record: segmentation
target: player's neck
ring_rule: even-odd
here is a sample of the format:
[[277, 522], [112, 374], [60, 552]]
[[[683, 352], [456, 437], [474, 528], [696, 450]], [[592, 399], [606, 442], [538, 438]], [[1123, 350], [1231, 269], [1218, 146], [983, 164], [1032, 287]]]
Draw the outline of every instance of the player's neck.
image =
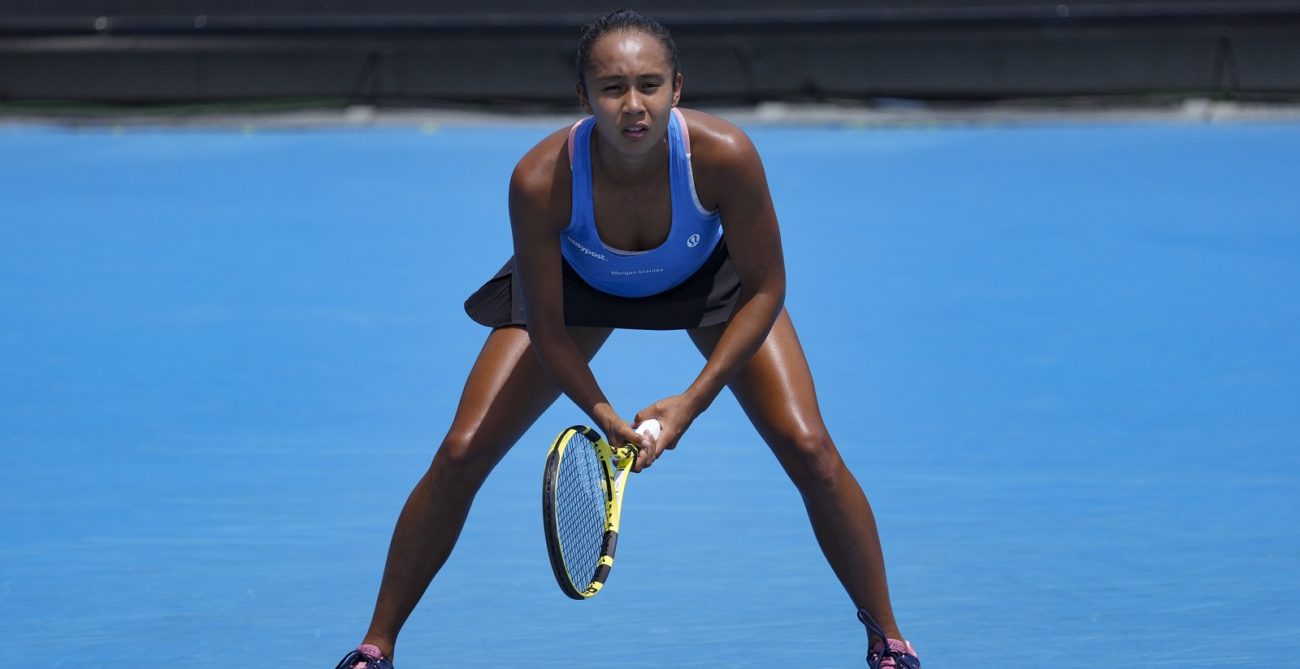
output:
[[620, 186], [633, 186], [642, 184], [662, 173], [668, 165], [667, 137], [653, 149], [637, 156], [620, 153], [599, 138], [598, 134], [592, 133], [592, 140], [594, 147], [593, 153], [595, 166], [606, 180]]

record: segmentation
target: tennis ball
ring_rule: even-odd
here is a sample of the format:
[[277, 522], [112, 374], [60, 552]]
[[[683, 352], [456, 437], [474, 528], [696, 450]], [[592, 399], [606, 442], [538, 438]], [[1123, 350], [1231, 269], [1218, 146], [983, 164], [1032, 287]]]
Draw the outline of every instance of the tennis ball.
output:
[[635, 429], [636, 432], [643, 435], [648, 434], [653, 439], [657, 440], [661, 434], [662, 428], [662, 424], [657, 419], [651, 418], [639, 424]]

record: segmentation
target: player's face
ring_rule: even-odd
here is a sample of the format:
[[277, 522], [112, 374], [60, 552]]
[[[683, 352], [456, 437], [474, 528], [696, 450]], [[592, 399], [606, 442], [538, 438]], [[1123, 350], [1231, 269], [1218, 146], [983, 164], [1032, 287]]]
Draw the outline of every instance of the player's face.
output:
[[589, 69], [585, 75], [586, 95], [579, 91], [584, 110], [595, 117], [596, 127], [602, 139], [621, 153], [640, 154], [647, 152], [662, 141], [667, 131], [669, 113], [680, 97], [681, 74], [674, 76], [667, 51], [658, 39], [640, 32], [616, 31], [603, 36], [592, 45]]

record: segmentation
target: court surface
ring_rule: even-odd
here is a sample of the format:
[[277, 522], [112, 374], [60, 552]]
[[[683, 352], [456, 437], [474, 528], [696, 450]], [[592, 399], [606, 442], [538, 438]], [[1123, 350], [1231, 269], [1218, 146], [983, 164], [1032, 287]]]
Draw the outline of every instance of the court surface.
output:
[[[1300, 641], [1300, 123], [1073, 123], [884, 128], [752, 126], [780, 213], [790, 280], [788, 305], [809, 356], [828, 426], [875, 504], [897, 613], [928, 667], [1277, 667], [1294, 665]], [[527, 123], [501, 126], [266, 129], [0, 127], [0, 537], [0, 655], [45, 667], [330, 667], [359, 640], [369, 618], [393, 523], [443, 434], [485, 330], [465, 318], [460, 304], [511, 253], [504, 192], [513, 161], [552, 127]], [[668, 457], [630, 483], [617, 568], [600, 597], [582, 604], [562, 597], [548, 569], [540, 524], [539, 481], [548, 439], [584, 416], [561, 400], [505, 459], [480, 494], [458, 548], [408, 624], [397, 652], [398, 667], [641, 667], [862, 667], [863, 631], [815, 543], [797, 495], [729, 395], [724, 394]], [[685, 388], [702, 363], [682, 333], [617, 333], [593, 365], [613, 402], [627, 414]], [[574, 656], [575, 643], [595, 636], [600, 647]]]

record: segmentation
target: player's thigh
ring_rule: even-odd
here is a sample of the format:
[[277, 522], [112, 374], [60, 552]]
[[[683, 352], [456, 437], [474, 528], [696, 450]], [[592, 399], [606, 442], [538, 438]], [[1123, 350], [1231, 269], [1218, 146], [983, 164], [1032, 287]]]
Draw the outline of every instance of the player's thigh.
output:
[[[519, 326], [494, 329], [485, 342], [467, 378], [455, 416], [437, 457], [457, 463], [476, 463], [491, 468], [558, 397], [561, 391], [549, 378], [535, 356], [527, 331]], [[570, 333], [588, 361], [595, 355], [612, 332], [606, 328], [570, 328]]]
[[[798, 482], [805, 479], [821, 479], [834, 474], [842, 464], [829, 435], [821, 415], [811, 371], [789, 314], [783, 309], [763, 343], [751, 359], [728, 384], [746, 414], [790, 475]], [[691, 338], [702, 354], [709, 357], [720, 338], [724, 325], [690, 331]]]

